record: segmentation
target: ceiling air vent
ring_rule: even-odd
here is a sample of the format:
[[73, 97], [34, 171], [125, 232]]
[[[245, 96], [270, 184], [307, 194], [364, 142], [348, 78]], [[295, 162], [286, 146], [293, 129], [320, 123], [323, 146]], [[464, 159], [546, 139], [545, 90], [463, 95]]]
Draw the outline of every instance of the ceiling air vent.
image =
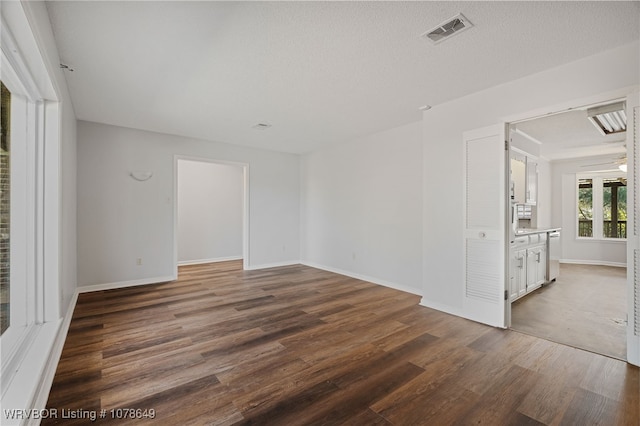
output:
[[602, 135], [624, 132], [626, 131], [626, 125], [625, 102], [617, 102], [617, 103], [591, 108], [587, 109], [587, 114], [588, 118]]
[[271, 127], [271, 124], [263, 123], [258, 123], [254, 125], [251, 127], [254, 129], [260, 130], [264, 130], [267, 129]]
[[436, 27], [422, 34], [422, 37], [428, 38], [430, 40], [435, 44], [439, 43], [447, 39], [456, 34], [458, 34], [473, 26], [464, 15], [459, 14], [440, 24]]

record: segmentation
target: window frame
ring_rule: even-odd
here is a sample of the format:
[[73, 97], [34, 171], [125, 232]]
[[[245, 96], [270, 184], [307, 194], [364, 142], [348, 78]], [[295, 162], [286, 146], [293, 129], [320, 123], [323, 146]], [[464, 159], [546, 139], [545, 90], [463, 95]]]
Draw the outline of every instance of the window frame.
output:
[[[576, 211], [575, 217], [576, 221], [576, 236], [579, 238], [593, 239], [595, 235], [595, 230], [594, 226], [595, 222], [595, 201], [594, 186], [594, 182], [593, 178], [589, 176], [590, 177], [576, 177], [576, 201], [575, 205]], [[591, 236], [580, 236], [580, 211], [579, 207], [580, 199], [580, 184], [582, 180], [589, 180], [591, 184]]]
[[[34, 123], [35, 104], [3, 49], [2, 53], [0, 78], [12, 95], [11, 138], [10, 161], [12, 166], [10, 174], [11, 178], [10, 235], [10, 315], [9, 326], [0, 337], [0, 352], [2, 359], [2, 378], [10, 377], [20, 359], [20, 355], [25, 345], [28, 345], [34, 332], [35, 318], [35, 285], [32, 274], [35, 258], [32, 238], [34, 231], [32, 211], [35, 200], [34, 183], [34, 141], [35, 131], [28, 131]], [[24, 140], [24, 145], [15, 141]], [[3, 380], [3, 394], [6, 380]]]
[[49, 159], [44, 144], [45, 137], [51, 134], [45, 115], [46, 104], [18, 49], [11, 47], [16, 45], [10, 33], [6, 32], [6, 25], [3, 25], [0, 49], [0, 78], [12, 94], [11, 138], [11, 182], [10, 301], [11, 305], [9, 326], [0, 337], [0, 367], [2, 378], [0, 382], [0, 394], [4, 398], [25, 358], [34, 344], [42, 326], [46, 321], [58, 318], [58, 310], [52, 310], [52, 315], [45, 316], [45, 294], [58, 288], [57, 276], [45, 282], [43, 272], [44, 268], [45, 218], [48, 208], [45, 204], [45, 172]]
[[[604, 236], [604, 188], [603, 184], [605, 179], [627, 178], [627, 174], [620, 170], [612, 170], [599, 172], [581, 173], [576, 174], [575, 179], [574, 192], [575, 190], [574, 213], [576, 240], [583, 241], [627, 242], [627, 238], [613, 238]], [[592, 206], [593, 210], [592, 227], [592, 237], [579, 236], [579, 213], [578, 209], [579, 195], [579, 184], [582, 179], [592, 179]]]
[[[610, 199], [611, 203], [610, 210], [611, 208], [611, 225], [613, 225], [614, 223], [613, 219], [615, 218], [615, 224], [621, 223], [620, 214], [621, 187], [625, 189], [625, 205], [627, 196], [626, 191], [628, 186], [627, 177], [625, 176], [621, 176], [611, 179], [607, 178], [603, 179], [602, 192], [603, 190], [603, 201], [602, 210], [603, 216], [601, 221], [603, 228], [603, 235], [605, 235], [605, 223], [608, 221], [604, 220], [606, 216], [605, 211], [604, 196], [607, 191], [607, 187], [611, 191]], [[624, 221], [625, 225], [625, 237], [605, 237], [605, 239], [618, 240], [626, 240], [627, 231], [626, 226], [627, 220], [626, 217]], [[623, 185], [614, 183], [624, 178], [625, 184]], [[624, 213], [627, 218], [627, 206], [625, 206]], [[614, 193], [615, 195], [616, 206], [614, 209]], [[609, 186], [607, 186], [605, 180], [609, 180]], [[618, 229], [616, 229], [614, 234], [618, 234]]]

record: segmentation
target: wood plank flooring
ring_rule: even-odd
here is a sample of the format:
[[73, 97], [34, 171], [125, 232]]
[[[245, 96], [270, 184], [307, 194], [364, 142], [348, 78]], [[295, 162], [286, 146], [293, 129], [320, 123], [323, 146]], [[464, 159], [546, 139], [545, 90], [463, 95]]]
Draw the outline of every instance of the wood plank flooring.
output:
[[[301, 265], [245, 272], [238, 261], [213, 264], [181, 267], [177, 282], [81, 294], [78, 301], [47, 405], [58, 412], [58, 418], [45, 420], [43, 424], [90, 424], [91, 420], [67, 418], [80, 410], [108, 411], [94, 423], [192, 425], [214, 424], [325, 425], [543, 425], [638, 425], [640, 417], [640, 370], [624, 362], [508, 330], [496, 329], [419, 306], [420, 297]], [[111, 409], [154, 410], [155, 419], [113, 418]]]

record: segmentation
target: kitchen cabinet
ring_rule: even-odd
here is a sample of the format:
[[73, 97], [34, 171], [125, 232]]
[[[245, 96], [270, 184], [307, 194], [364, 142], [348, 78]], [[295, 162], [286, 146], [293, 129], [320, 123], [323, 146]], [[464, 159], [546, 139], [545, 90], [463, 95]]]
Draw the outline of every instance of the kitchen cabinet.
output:
[[547, 232], [534, 234], [516, 237], [511, 246], [510, 253], [510, 273], [509, 277], [510, 281], [509, 294], [510, 301], [514, 301], [538, 288], [546, 282], [547, 246]]
[[546, 248], [543, 244], [527, 249], [526, 260], [527, 258], [527, 284], [526, 282], [527, 292], [534, 290], [541, 286], [545, 282], [546, 270]]
[[512, 201], [518, 204], [537, 204], [538, 182], [538, 165], [536, 159], [528, 155], [512, 152], [510, 162], [512, 193]]
[[524, 203], [526, 199], [526, 157], [514, 154], [513, 154], [510, 162], [511, 172], [512, 198], [513, 202], [520, 204]]
[[537, 265], [537, 283], [541, 285], [548, 282], [547, 270], [548, 252], [548, 248], [546, 244], [540, 246], [540, 254], [539, 259]]
[[521, 249], [519, 250], [512, 250], [511, 253], [510, 267], [511, 272], [510, 277], [510, 300], [513, 301], [525, 295], [527, 291], [527, 265], [526, 263], [527, 249]]

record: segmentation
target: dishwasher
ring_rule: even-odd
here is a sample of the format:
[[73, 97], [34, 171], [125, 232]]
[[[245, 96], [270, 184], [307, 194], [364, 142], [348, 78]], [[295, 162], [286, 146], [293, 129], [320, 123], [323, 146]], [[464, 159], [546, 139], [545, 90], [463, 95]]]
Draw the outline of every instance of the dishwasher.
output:
[[559, 274], [559, 262], [561, 254], [560, 230], [556, 230], [548, 233], [548, 245], [547, 274], [547, 281], [550, 282], [555, 281]]

